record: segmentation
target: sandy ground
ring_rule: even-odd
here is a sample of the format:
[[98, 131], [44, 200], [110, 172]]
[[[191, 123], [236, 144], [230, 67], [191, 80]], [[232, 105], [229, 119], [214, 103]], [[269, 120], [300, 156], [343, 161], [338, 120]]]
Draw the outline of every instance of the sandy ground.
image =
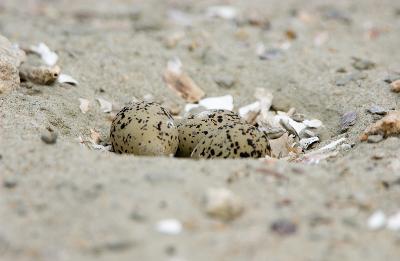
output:
[[[392, 137], [378, 143], [360, 143], [357, 136], [376, 119], [365, 110], [374, 104], [390, 109], [400, 109], [399, 95], [391, 92], [388, 84], [383, 81], [389, 72], [400, 71], [400, 3], [394, 0], [334, 1], [134, 1], [0, 1], [0, 33], [22, 46], [44, 42], [58, 53], [61, 70], [79, 80], [80, 85], [25, 86], [0, 99], [0, 260], [294, 260], [400, 260], [400, 232], [384, 228], [373, 230], [367, 226], [368, 217], [380, 209], [388, 216], [400, 211], [400, 138]], [[161, 76], [168, 60], [176, 55], [183, 61], [184, 68], [209, 96], [233, 94], [236, 108], [254, 101], [253, 93], [256, 87], [266, 88], [274, 94], [274, 107], [283, 110], [293, 107], [310, 117], [320, 119], [326, 127], [321, 146], [342, 137], [355, 146], [336, 157], [313, 165], [297, 164], [280, 161], [269, 163], [258, 160], [233, 160], [195, 161], [188, 159], [135, 157], [91, 150], [79, 144], [77, 137], [89, 138], [91, 128], [99, 130], [104, 138], [109, 134], [110, 122], [94, 100], [99, 97], [122, 104], [151, 93], [159, 103], [185, 105], [184, 101], [165, 86]], [[215, 187], [228, 188], [243, 201], [245, 209], [242, 215], [231, 222], [222, 222], [207, 216], [201, 206], [201, 199], [206, 189]], [[239, 22], [206, 18], [206, 8], [218, 4], [236, 6], [245, 17], [255, 11], [271, 22], [269, 30]], [[268, 49], [287, 41], [285, 31], [290, 29], [298, 36], [275, 60], [260, 60], [255, 53], [257, 43], [263, 42]], [[364, 77], [341, 86], [334, 84], [341, 77], [355, 72], [351, 56], [376, 62], [375, 68], [363, 71]], [[169, 218], [178, 219], [184, 226], [179, 235], [165, 235], [155, 229], [157, 221]], [[357, 123], [345, 134], [339, 134], [339, 119], [343, 113], [352, 110], [358, 113]], [[290, 220], [296, 227], [296, 231], [282, 235], [271, 230], [271, 224], [280, 219]], [[191, 27], [185, 27], [171, 20], [167, 14], [172, 9], [181, 11], [190, 17]], [[44, 144], [40, 138], [45, 127], [51, 127], [59, 134], [55, 145]], [[185, 31], [185, 37], [172, 48], [167, 48], [162, 40], [177, 31]], [[220, 75], [235, 76], [236, 82], [232, 88], [220, 88], [213, 79]], [[91, 100], [90, 110], [85, 114], [80, 112], [78, 97]], [[315, 36], [328, 35], [327, 41], [316, 47]], [[199, 45], [191, 51], [187, 48], [193, 41]], [[336, 72], [343, 67], [347, 73]]]

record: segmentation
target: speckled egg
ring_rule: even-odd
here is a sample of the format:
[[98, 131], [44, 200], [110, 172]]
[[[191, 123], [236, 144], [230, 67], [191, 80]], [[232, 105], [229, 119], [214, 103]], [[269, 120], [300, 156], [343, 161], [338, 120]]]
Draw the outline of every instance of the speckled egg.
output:
[[194, 158], [230, 158], [260, 158], [270, 154], [271, 148], [266, 134], [250, 124], [240, 124], [238, 125], [234, 125], [226, 126], [215, 132], [204, 137], [194, 149], [191, 155]]
[[149, 102], [136, 102], [124, 107], [116, 116], [112, 123], [110, 133], [110, 139], [113, 150], [117, 153], [132, 153], [137, 155], [158, 156], [175, 154], [179, 141], [177, 128], [172, 117], [166, 109], [155, 103]]
[[192, 115], [183, 120], [178, 124], [179, 138], [179, 145], [177, 153], [177, 156], [184, 157], [189, 157], [195, 147], [201, 139], [217, 130], [222, 127], [229, 125], [244, 124], [244, 122], [239, 115], [233, 112], [228, 110], [221, 110], [207, 110], [194, 115]]

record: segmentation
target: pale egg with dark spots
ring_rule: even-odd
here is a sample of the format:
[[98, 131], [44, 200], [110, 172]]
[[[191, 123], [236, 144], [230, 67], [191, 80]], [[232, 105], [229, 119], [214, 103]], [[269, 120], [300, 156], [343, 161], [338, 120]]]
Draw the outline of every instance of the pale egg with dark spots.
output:
[[116, 116], [112, 123], [110, 133], [110, 139], [114, 152], [119, 153], [128, 153], [137, 155], [156, 156], [161, 156], [174, 155], [178, 147], [179, 140], [178, 137], [178, 130], [170, 113], [164, 108], [158, 104], [150, 102], [136, 102], [124, 107]]
[[212, 133], [222, 127], [229, 125], [244, 124], [244, 122], [239, 115], [231, 111], [227, 110], [217, 109], [219, 110], [208, 110], [189, 116], [185, 118], [178, 124], [179, 140], [179, 145], [177, 153], [177, 156], [184, 157], [189, 157], [196, 146], [204, 137]]
[[205, 136], [194, 149], [191, 155], [192, 158], [208, 158], [206, 159], [215, 158], [258, 158], [272, 155], [271, 154], [271, 148], [266, 134], [250, 124], [239, 124], [235, 125], [227, 125], [215, 132]]

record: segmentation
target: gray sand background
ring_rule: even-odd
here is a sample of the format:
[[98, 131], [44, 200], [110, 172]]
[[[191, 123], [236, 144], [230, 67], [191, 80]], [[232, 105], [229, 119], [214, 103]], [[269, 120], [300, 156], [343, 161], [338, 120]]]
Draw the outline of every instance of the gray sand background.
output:
[[[332, 1], [239, 1], [36, 1], [2, 0], [0, 4], [0, 33], [22, 46], [44, 42], [58, 53], [61, 70], [80, 81], [76, 87], [63, 84], [22, 87], [6, 96], [0, 97], [0, 260], [301, 260], [400, 260], [400, 231], [368, 229], [367, 220], [378, 209], [390, 215], [400, 210], [400, 168], [400, 138], [393, 137], [376, 144], [360, 143], [357, 136], [375, 119], [365, 110], [374, 104], [390, 109], [399, 109], [399, 95], [391, 92], [388, 84], [383, 81], [387, 74], [400, 69], [400, 3], [394, 0]], [[320, 119], [326, 127], [322, 145], [346, 136], [353, 148], [317, 165], [294, 164], [283, 161], [268, 163], [258, 160], [231, 160], [195, 161], [188, 159], [137, 157], [90, 150], [80, 145], [77, 137], [90, 137], [90, 128], [99, 130], [103, 137], [107, 137], [110, 125], [108, 115], [102, 112], [94, 99], [100, 97], [120, 105], [150, 93], [160, 103], [184, 106], [185, 102], [164, 85], [161, 77], [167, 61], [176, 55], [182, 60], [184, 69], [209, 96], [233, 94], [236, 109], [253, 101], [254, 88], [266, 88], [274, 94], [274, 107], [286, 110], [292, 107], [311, 118]], [[227, 187], [243, 200], [245, 208], [244, 214], [231, 222], [226, 223], [207, 217], [200, 204], [203, 192], [212, 187]], [[244, 15], [256, 11], [269, 19], [272, 27], [268, 30], [221, 19], [208, 19], [205, 14], [208, 6], [226, 4], [237, 7]], [[262, 42], [269, 49], [283, 41], [288, 28], [298, 34], [289, 49], [273, 60], [260, 60], [255, 53], [257, 43]], [[376, 62], [376, 68], [364, 71], [366, 78], [336, 87], [335, 80], [354, 71], [351, 56]], [[155, 230], [155, 223], [165, 218], [175, 218], [183, 223], [183, 231], [178, 235], [164, 235]], [[273, 233], [270, 228], [272, 222], [283, 217], [298, 225], [295, 233], [284, 236]], [[339, 134], [339, 116], [350, 109], [358, 113], [357, 123], [345, 134]], [[190, 29], [172, 22], [167, 14], [170, 9], [181, 10], [193, 18]], [[56, 145], [42, 143], [40, 135], [47, 126], [53, 128], [59, 135]], [[232, 88], [218, 87], [213, 78], [223, 74], [235, 76], [236, 82]], [[185, 37], [173, 48], [167, 48], [162, 40], [177, 31], [185, 31]], [[314, 36], [325, 31], [330, 35], [326, 43], [318, 47], [314, 45]], [[351, 20], [325, 18], [326, 10], [338, 10]], [[378, 38], [368, 39], [366, 35], [369, 23], [382, 30]], [[78, 97], [91, 100], [90, 110], [85, 114], [80, 111]], [[295, 10], [309, 14], [314, 20], [308, 24], [292, 15]], [[199, 47], [192, 51], [187, 48], [193, 40], [199, 42]], [[247, 33], [244, 40], [237, 37], [239, 28]], [[335, 72], [344, 67], [348, 73]]]

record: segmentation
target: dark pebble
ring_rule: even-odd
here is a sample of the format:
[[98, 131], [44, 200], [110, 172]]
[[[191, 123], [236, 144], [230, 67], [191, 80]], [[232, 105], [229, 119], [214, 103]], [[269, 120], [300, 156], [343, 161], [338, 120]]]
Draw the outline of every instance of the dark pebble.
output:
[[14, 188], [16, 187], [18, 183], [17, 181], [18, 180], [13, 177], [5, 177], [3, 180], [3, 186], [6, 188], [10, 188], [8, 189]]
[[44, 133], [41, 135], [41, 139], [44, 143], [49, 144], [55, 144], [57, 140], [57, 133], [56, 133], [53, 131], [46, 131], [48, 132]]
[[220, 75], [215, 76], [214, 81], [216, 82], [218, 86], [225, 88], [231, 88], [235, 83], [235, 78], [233, 76], [229, 75], [222, 74]]
[[278, 219], [271, 224], [270, 228], [273, 232], [282, 236], [285, 236], [290, 235], [296, 233], [297, 229], [297, 225], [292, 222], [292, 221], [285, 219]]
[[349, 128], [349, 127], [354, 125], [356, 121], [357, 117], [357, 113], [353, 111], [349, 111], [342, 115], [340, 122], [340, 128], [341, 132], [346, 132]]
[[377, 105], [375, 105], [371, 106], [368, 110], [367, 108], [367, 112], [371, 113], [372, 114], [385, 115], [387, 114], [387, 110], [382, 107]]

